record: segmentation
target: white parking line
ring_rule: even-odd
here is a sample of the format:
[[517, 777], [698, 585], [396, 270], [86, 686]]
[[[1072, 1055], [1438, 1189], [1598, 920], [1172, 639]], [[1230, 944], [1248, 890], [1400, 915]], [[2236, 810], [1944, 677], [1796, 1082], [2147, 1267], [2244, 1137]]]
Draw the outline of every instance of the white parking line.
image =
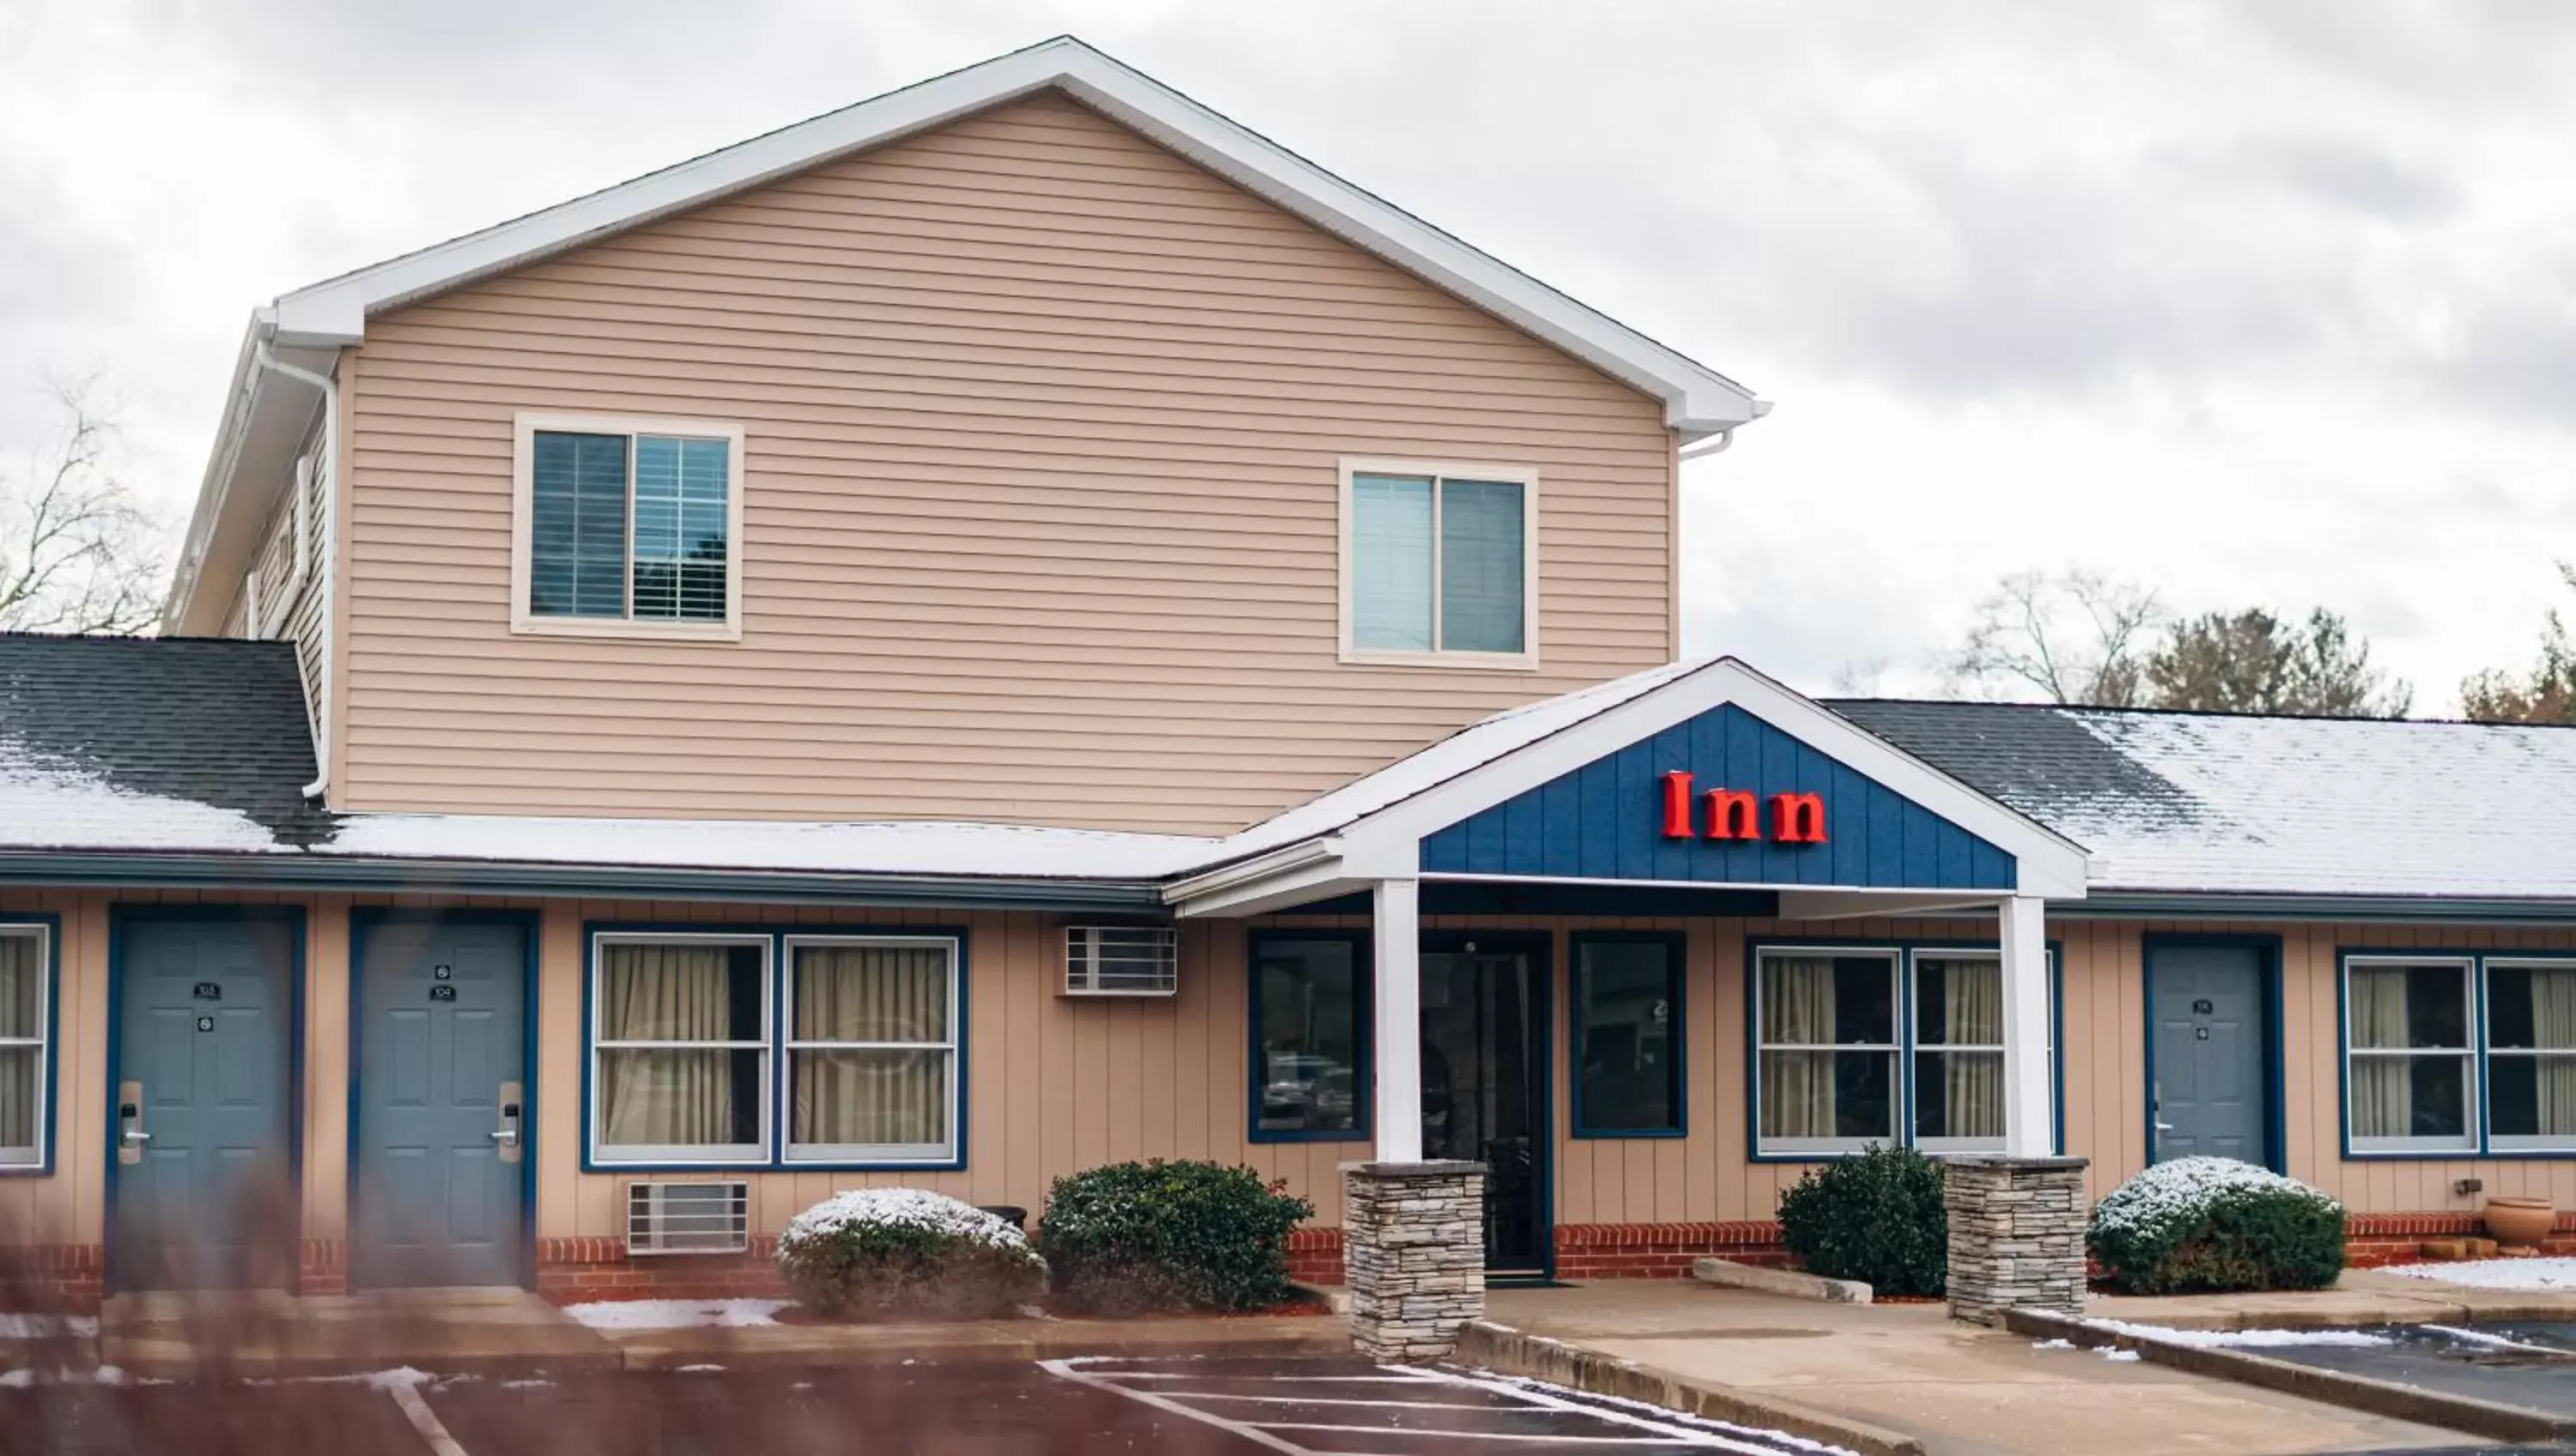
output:
[[[1125, 1357], [1084, 1357], [1040, 1362], [1049, 1373], [1122, 1396], [1230, 1433], [1273, 1450], [1311, 1456], [1319, 1454], [1279, 1433], [1307, 1432], [1399, 1438], [1400, 1443], [1447, 1440], [1462, 1443], [1552, 1443], [1571, 1449], [1677, 1445], [1747, 1456], [1774, 1456], [1779, 1448], [1752, 1444], [1702, 1427], [1561, 1398], [1518, 1382], [1483, 1379], [1445, 1372], [1381, 1366], [1379, 1375], [1252, 1375], [1119, 1369]], [[1572, 1414], [1637, 1434], [1584, 1434], [1355, 1425], [1335, 1422], [1261, 1420], [1254, 1411], [1239, 1417], [1204, 1408], [1208, 1404], [1225, 1402], [1256, 1405], [1326, 1406], [1347, 1409], [1469, 1411], [1495, 1416]], [[1132, 1382], [1201, 1382], [1221, 1379], [1236, 1383], [1378, 1383], [1481, 1391], [1505, 1403], [1331, 1397], [1185, 1389], [1169, 1384], [1143, 1386]], [[1354, 1456], [1338, 1449], [1331, 1456]]]
[[427, 1404], [413, 1383], [399, 1383], [383, 1387], [435, 1456], [469, 1456]]

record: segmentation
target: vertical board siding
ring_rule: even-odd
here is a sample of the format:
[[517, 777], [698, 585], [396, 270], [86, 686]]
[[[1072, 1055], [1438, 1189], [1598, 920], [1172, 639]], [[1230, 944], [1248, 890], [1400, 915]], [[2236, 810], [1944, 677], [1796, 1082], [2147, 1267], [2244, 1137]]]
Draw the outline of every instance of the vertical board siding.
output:
[[[1058, 95], [1021, 101], [371, 320], [350, 398], [345, 805], [358, 808], [676, 815], [981, 818], [1200, 832], [1231, 829], [1349, 780], [1490, 712], [1671, 659], [1673, 442], [1656, 402], [1200, 170]], [[515, 636], [509, 630], [512, 420], [520, 410], [738, 421], [744, 444], [743, 639], [735, 645]], [[1338, 461], [1349, 454], [1524, 465], [1539, 471], [1538, 672], [1342, 665], [1337, 656]]]
[[[1729, 703], [1616, 751], [1428, 836], [1422, 844], [1422, 869], [1433, 872], [1734, 884], [2009, 889], [2015, 882], [2015, 862], [2006, 852], [1745, 711]], [[1779, 843], [1772, 797], [1784, 793], [1814, 793], [1824, 803], [1825, 843]], [[1753, 793], [1756, 813], [1753, 839], [1712, 840], [1705, 795], [1718, 788]], [[1666, 773], [1691, 772], [1693, 838], [1672, 838], [1663, 833]]]

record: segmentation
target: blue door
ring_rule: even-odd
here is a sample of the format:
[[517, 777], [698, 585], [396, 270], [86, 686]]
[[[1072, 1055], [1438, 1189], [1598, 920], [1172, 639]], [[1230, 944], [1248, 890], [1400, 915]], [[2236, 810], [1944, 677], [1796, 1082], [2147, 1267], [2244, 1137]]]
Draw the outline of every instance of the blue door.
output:
[[180, 918], [121, 913], [116, 924], [116, 1078], [111, 1120], [112, 1278], [122, 1289], [286, 1285], [294, 1275], [297, 1220], [292, 1179], [290, 1061], [298, 923], [290, 916]]
[[361, 922], [357, 943], [353, 1280], [362, 1287], [519, 1284], [526, 1244], [528, 1085], [526, 1026], [528, 927], [521, 919], [407, 917]]
[[2261, 953], [2253, 947], [2170, 945], [2153, 948], [2150, 992], [2153, 1020], [2153, 1161], [2204, 1155], [2265, 1164], [2269, 1116]]

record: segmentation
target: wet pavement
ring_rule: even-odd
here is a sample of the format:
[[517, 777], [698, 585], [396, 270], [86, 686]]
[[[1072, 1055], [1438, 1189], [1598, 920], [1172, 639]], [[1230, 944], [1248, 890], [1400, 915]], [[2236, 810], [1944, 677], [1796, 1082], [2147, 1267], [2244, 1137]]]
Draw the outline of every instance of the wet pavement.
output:
[[1141, 1451], [1197, 1456], [1310, 1453], [1314, 1456], [1458, 1456], [1501, 1448], [1525, 1456], [1813, 1450], [1764, 1435], [1518, 1382], [1435, 1371], [1391, 1369], [1348, 1358], [1161, 1358], [843, 1368], [576, 1375], [155, 1384], [89, 1382], [0, 1389], [0, 1456], [168, 1453], [172, 1456], [270, 1456], [290, 1452], [426, 1452], [436, 1456], [804, 1456], [859, 1452], [1096, 1456]]
[[2475, 1325], [2398, 1327], [2377, 1331], [2389, 1342], [2372, 1346], [2293, 1345], [2252, 1349], [2251, 1353], [2375, 1379], [2399, 1382], [2449, 1394], [2576, 1418], [2576, 1323], [2484, 1323]]

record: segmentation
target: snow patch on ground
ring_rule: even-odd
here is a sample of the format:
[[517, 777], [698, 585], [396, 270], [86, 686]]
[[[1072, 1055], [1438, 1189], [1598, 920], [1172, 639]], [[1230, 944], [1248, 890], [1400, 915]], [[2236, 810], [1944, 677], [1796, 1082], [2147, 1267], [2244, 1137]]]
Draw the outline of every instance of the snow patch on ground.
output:
[[2117, 1363], [2139, 1362], [2143, 1358], [2138, 1351], [2114, 1348], [2104, 1348], [2099, 1352], [2105, 1360]]
[[2357, 1330], [2312, 1329], [2197, 1330], [2172, 1328], [2107, 1319], [2087, 1320], [2088, 1327], [2123, 1335], [2200, 1348], [2252, 1348], [2308, 1346], [2376, 1347], [2395, 1343], [2389, 1335]]
[[2557, 1290], [2576, 1289], [2576, 1257], [2535, 1257], [2389, 1266], [2379, 1272], [2473, 1288], [2505, 1290]]
[[99, 1334], [99, 1321], [95, 1316], [17, 1313], [0, 1313], [0, 1339], [93, 1338]]
[[692, 1300], [659, 1300], [601, 1301], [564, 1306], [563, 1313], [589, 1328], [608, 1330], [653, 1330], [716, 1327], [772, 1326], [779, 1311], [789, 1307], [790, 1301], [759, 1299]]

